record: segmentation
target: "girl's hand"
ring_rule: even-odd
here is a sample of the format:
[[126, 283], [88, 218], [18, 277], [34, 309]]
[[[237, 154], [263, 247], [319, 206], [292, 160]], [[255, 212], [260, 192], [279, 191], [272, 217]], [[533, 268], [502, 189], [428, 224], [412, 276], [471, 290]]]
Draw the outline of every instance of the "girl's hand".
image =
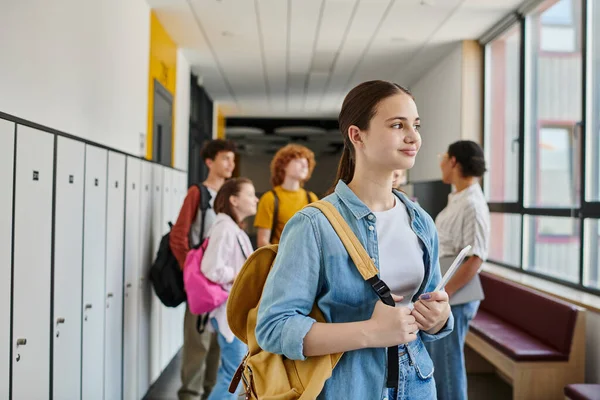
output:
[[[411, 310], [407, 307], [393, 307], [385, 305], [382, 301], [378, 301], [375, 307], [371, 317], [367, 322], [368, 326], [369, 347], [389, 347], [408, 343], [417, 339], [416, 332], [418, 328], [414, 318], [411, 314]], [[396, 303], [402, 301], [402, 297], [398, 296], [392, 295]]]
[[416, 324], [420, 330], [427, 332], [429, 334], [436, 334], [444, 327], [451, 311], [448, 301], [449, 299], [448, 294], [444, 291], [438, 291], [440, 292], [426, 293], [421, 295], [418, 301], [414, 303], [414, 307], [411, 314], [415, 318]]

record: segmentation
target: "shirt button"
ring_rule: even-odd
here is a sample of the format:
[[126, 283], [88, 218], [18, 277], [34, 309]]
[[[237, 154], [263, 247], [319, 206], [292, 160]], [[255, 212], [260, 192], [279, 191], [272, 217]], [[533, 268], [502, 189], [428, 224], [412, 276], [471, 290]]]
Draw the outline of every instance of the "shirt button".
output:
[[371, 220], [375, 219], [374, 218], [374, 217], [371, 213], [369, 216], [368, 214], [368, 219]]
[[371, 258], [371, 260], [374, 262], [372, 263], [376, 263], [376, 262], [375, 258]]
[[370, 224], [368, 229], [371, 231], [375, 230], [373, 229], [375, 228], [371, 225]]

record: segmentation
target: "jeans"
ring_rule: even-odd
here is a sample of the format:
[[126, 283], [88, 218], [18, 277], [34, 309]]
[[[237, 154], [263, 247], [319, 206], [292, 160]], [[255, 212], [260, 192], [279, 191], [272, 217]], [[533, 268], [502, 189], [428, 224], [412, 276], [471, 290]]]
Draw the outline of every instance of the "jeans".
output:
[[[232, 343], [228, 343], [222, 335], [218, 333], [218, 341], [221, 351], [221, 362], [218, 370], [216, 383], [208, 399], [209, 400], [225, 400], [229, 399], [233, 400], [238, 398], [238, 394], [232, 394], [228, 391], [232, 378], [247, 352], [247, 346], [235, 337]], [[218, 322], [212, 317], [211, 322], [215, 330], [219, 332], [218, 327]]]
[[450, 307], [454, 318], [454, 329], [452, 333], [445, 338], [425, 344], [433, 361], [435, 368], [435, 377], [438, 399], [443, 400], [467, 400], [467, 382], [464, 353], [464, 346], [469, 323], [475, 316], [479, 307], [480, 301], [475, 301]]
[[399, 377], [398, 390], [394, 389], [388, 389], [388, 400], [436, 400], [436, 390], [434, 376], [434, 365], [423, 343], [418, 338], [419, 342], [415, 349], [409, 352], [405, 346], [399, 346]]

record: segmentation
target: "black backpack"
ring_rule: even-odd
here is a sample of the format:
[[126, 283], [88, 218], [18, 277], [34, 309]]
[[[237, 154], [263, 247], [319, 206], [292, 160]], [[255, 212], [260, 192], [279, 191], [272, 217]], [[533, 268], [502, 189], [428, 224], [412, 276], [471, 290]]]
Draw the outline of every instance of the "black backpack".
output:
[[[170, 248], [170, 235], [173, 224], [169, 221], [169, 232], [162, 237], [158, 250], [156, 258], [149, 271], [149, 278], [157, 296], [166, 307], [177, 307], [187, 299], [184, 287], [183, 272]], [[197, 185], [201, 193], [200, 204], [200, 210], [202, 217], [202, 225], [200, 235], [200, 239], [204, 237], [206, 210], [211, 207], [209, 203], [211, 196], [207, 189], [204, 185]]]

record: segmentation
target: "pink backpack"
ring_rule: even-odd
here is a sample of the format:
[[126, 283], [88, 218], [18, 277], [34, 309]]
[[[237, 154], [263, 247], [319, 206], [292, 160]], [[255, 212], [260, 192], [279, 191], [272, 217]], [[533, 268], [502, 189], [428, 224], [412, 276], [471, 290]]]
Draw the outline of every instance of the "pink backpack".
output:
[[205, 277], [201, 270], [201, 265], [202, 259], [208, 245], [209, 240], [207, 237], [199, 248], [190, 249], [186, 257], [184, 268], [184, 285], [187, 296], [187, 302], [192, 314], [199, 315], [205, 314], [212, 311], [227, 301], [229, 293], [223, 289], [220, 285], [209, 280]]

